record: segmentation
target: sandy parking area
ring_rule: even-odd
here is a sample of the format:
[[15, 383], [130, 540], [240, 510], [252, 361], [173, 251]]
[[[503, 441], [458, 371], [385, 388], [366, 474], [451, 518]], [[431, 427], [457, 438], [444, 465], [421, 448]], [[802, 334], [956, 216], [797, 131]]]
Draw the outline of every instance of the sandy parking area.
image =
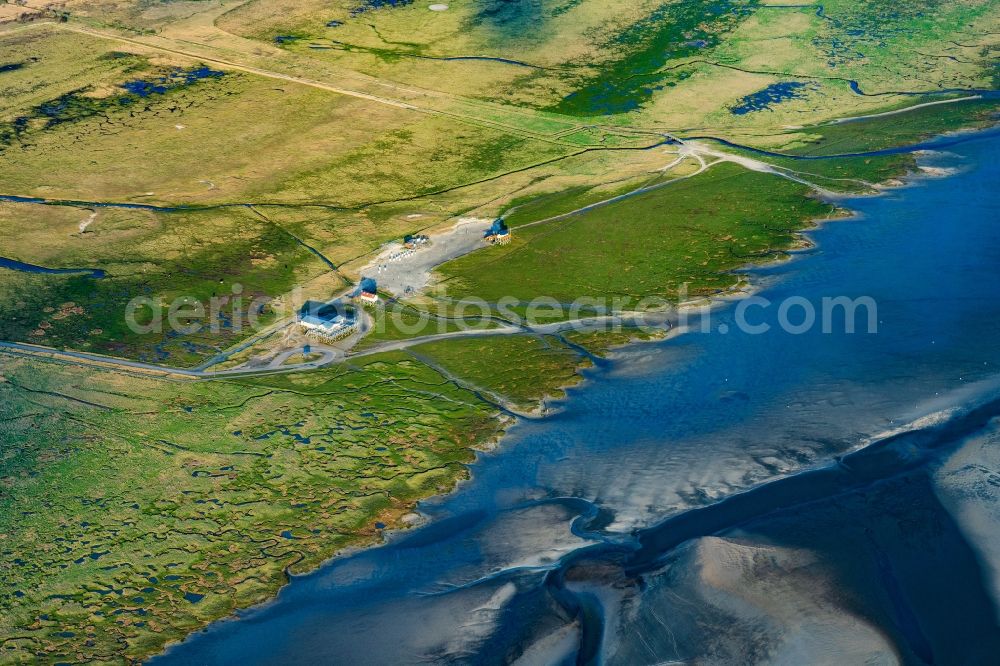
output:
[[397, 296], [420, 291], [428, 285], [432, 271], [436, 266], [485, 246], [484, 233], [492, 224], [492, 219], [474, 218], [462, 218], [450, 230], [430, 235], [430, 244], [407, 252], [401, 243], [392, 243], [361, 271], [362, 276], [376, 279], [379, 289]]

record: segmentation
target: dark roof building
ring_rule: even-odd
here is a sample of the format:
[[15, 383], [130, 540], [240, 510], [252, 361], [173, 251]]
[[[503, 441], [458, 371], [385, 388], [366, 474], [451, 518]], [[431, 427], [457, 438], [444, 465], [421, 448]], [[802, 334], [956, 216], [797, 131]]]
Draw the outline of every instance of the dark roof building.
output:
[[298, 315], [299, 324], [309, 332], [314, 332], [325, 337], [334, 338], [341, 337], [351, 332], [357, 324], [357, 311], [354, 306], [340, 301], [336, 301], [329, 303], [314, 301], [307, 301], [300, 309]]
[[491, 228], [484, 233], [484, 238], [488, 239], [496, 236], [500, 236], [509, 234], [509, 230], [502, 218], [498, 218], [493, 222]]
[[505, 245], [509, 243], [511, 239], [511, 232], [501, 217], [493, 222], [492, 226], [484, 234], [484, 239], [495, 245]]

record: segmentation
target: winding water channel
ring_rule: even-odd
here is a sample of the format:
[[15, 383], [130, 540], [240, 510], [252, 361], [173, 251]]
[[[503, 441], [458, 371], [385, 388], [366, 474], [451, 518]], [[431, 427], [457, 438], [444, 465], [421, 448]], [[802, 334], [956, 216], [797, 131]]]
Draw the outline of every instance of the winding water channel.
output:
[[709, 329], [660, 343], [633, 346], [594, 368], [549, 418], [516, 424], [496, 451], [480, 456], [470, 481], [450, 495], [422, 503], [425, 526], [390, 536], [386, 545], [333, 560], [313, 574], [294, 578], [275, 601], [216, 624], [171, 649], [154, 663], [268, 664], [465, 662], [578, 663], [650, 663], [701, 658], [710, 663], [754, 655], [780, 663], [798, 663], [818, 650], [841, 663], [981, 663], [1000, 649], [996, 599], [1000, 588], [1000, 464], [992, 422], [1000, 413], [1000, 262], [999, 137], [994, 133], [934, 155], [932, 165], [960, 171], [949, 179], [925, 179], [883, 196], [846, 201], [860, 217], [829, 224], [809, 234], [818, 246], [792, 262], [753, 271], [765, 297], [776, 304], [786, 298], [871, 297], [878, 303], [878, 333], [846, 333], [842, 324], [793, 336], [777, 328], [775, 308], [756, 307], [753, 322], [773, 325], [767, 334], [740, 332], [733, 305], [714, 313]]

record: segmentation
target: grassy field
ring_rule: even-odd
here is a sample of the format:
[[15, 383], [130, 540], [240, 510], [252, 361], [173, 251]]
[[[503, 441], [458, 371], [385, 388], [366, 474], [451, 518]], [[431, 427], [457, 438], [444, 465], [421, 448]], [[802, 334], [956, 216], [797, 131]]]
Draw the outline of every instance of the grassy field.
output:
[[695, 177], [591, 211], [514, 233], [512, 244], [471, 254], [441, 266], [441, 291], [454, 298], [478, 297], [493, 303], [508, 295], [527, 302], [538, 296], [549, 296], [564, 304], [581, 297], [602, 299], [630, 298], [633, 304], [645, 297], [676, 298], [686, 283], [688, 296], [717, 293], [732, 287], [739, 279], [729, 271], [747, 264], [775, 259], [793, 244], [795, 232], [802, 229], [810, 219], [833, 213], [833, 207], [808, 198], [809, 188], [773, 176], [749, 172], [735, 165], [723, 164]]
[[[771, 148], [788, 155], [803, 156], [831, 156], [889, 149], [899, 146], [913, 145], [959, 128], [984, 128], [995, 124], [1000, 105], [997, 100], [965, 99], [953, 103], [926, 107], [886, 116], [860, 119], [852, 122], [816, 126], [788, 137], [788, 144]], [[916, 158], [911, 154], [902, 154], [803, 161], [778, 157], [761, 157], [749, 151], [731, 150], [787, 169], [822, 187], [835, 191], [860, 192], [871, 191], [871, 185], [899, 179], [916, 168]]]
[[422, 336], [443, 334], [463, 330], [486, 330], [498, 328], [502, 323], [495, 321], [485, 320], [478, 316], [459, 317], [454, 315], [453, 309], [444, 305], [395, 302], [372, 310], [373, 324], [371, 333], [362, 340], [356, 349], [363, 350], [382, 342], [407, 339]]
[[[132, 298], [192, 298], [204, 304], [238, 286], [250, 297], [282, 298], [293, 286], [311, 284], [335, 266], [371, 252], [383, 243], [413, 230], [414, 223], [407, 215], [379, 212], [395, 202], [419, 208], [433, 195], [569, 153], [573, 149], [492, 130], [474, 130], [469, 126], [296, 84], [278, 86], [272, 80], [240, 72], [223, 72], [188, 62], [123, 52], [111, 41], [37, 29], [0, 41], [0, 62], [20, 58], [24, 65], [0, 75], [5, 86], [0, 172], [4, 172], [3, 193], [82, 202], [64, 206], [0, 203], [0, 226], [6, 239], [3, 257], [51, 268], [88, 268], [106, 271], [107, 278], [27, 274], [0, 268], [0, 338], [95, 351], [178, 365], [193, 364], [240, 338], [239, 326], [223, 326], [220, 334], [135, 335], [125, 326], [125, 307]], [[345, 283], [336, 274], [324, 276], [318, 297], [328, 298]], [[86, 203], [125, 202], [182, 209], [99, 208]], [[265, 202], [251, 209], [241, 204]]]
[[[406, 305], [455, 313], [457, 299], [518, 299], [517, 313], [538, 296], [631, 309], [645, 296], [675, 300], [727, 292], [740, 282], [739, 267], [782, 258], [811, 220], [837, 212], [805, 185], [729, 163], [702, 166], [668, 138], [712, 137], [791, 155], [828, 156], [908, 145], [941, 132], [996, 123], [996, 100], [961, 102], [839, 124], [833, 119], [888, 111], [999, 87], [1000, 0], [830, 0], [821, 6], [785, 0], [451, 1], [443, 12], [417, 2], [365, 6], [358, 0], [142, 0], [30, 0], [31, 8], [0, 12], [0, 194], [49, 199], [48, 204], [0, 201], [0, 257], [44, 268], [100, 271], [102, 276], [0, 270], [0, 338], [192, 366], [246, 336], [231, 308], [261, 296], [261, 321], [275, 321], [301, 298], [328, 298], [347, 288], [385, 242], [452, 226], [459, 218], [504, 216], [515, 232], [510, 246], [484, 248], [441, 266], [434, 290]], [[400, 527], [418, 499], [450, 490], [467, 473], [465, 464], [503, 428], [498, 416], [506, 407], [527, 413], [579, 380], [586, 354], [657, 334], [627, 331], [461, 338], [348, 361], [328, 369], [234, 381], [182, 382], [0, 355], [0, 663], [125, 663], [142, 658], [209, 622], [272, 595], [290, 570], [307, 571], [345, 547], [375, 543], [384, 527]], [[803, 161], [723, 149], [781, 166], [827, 189], [859, 191], [913, 169], [912, 155]], [[159, 301], [223, 299], [220, 330], [138, 333], [125, 326], [125, 304], [138, 297]], [[362, 343], [368, 346], [413, 336], [391, 322]], [[581, 213], [570, 213], [645, 186], [657, 188]], [[8, 22], [25, 11], [41, 18], [34, 25]], [[454, 331], [458, 322], [447, 321], [419, 334]]]
[[0, 512], [2, 591], [0, 595], [0, 660], [28, 662], [120, 661], [154, 652], [209, 620], [268, 597], [284, 579], [284, 570], [307, 571], [343, 547], [376, 541], [382, 526], [398, 526], [416, 498], [449, 490], [464, 474], [471, 450], [498, 431], [491, 407], [414, 360], [398, 356], [371, 358], [361, 366], [254, 381], [181, 384], [27, 362], [5, 355], [0, 360], [0, 442], [2, 446]]
[[[198, 69], [200, 63], [178, 60], [156, 64], [135, 56], [112, 59], [142, 67], [142, 71], [101, 71], [101, 83], [67, 90], [76, 80], [92, 76], [92, 68], [59, 61], [46, 68], [47, 57], [28, 62], [22, 70], [0, 75], [10, 78], [2, 119], [13, 127], [26, 117], [27, 126], [0, 154], [6, 194], [89, 201], [137, 201], [161, 205], [231, 203], [323, 204], [343, 208], [360, 208], [379, 202], [418, 197], [570, 153], [572, 148], [509, 135], [302, 85], [276, 83], [271, 79], [233, 71], [139, 96], [120, 87], [135, 81], [152, 81], [177, 67]], [[55, 49], [104, 52], [94, 60], [119, 52], [114, 42], [50, 31], [21, 33], [0, 60], [13, 60], [28, 48], [40, 53]], [[76, 73], [49, 84], [49, 69]], [[45, 110], [70, 105], [70, 111], [54, 119]], [[38, 80], [46, 81], [40, 93]]]
[[935, 105], [895, 114], [809, 128], [786, 145], [783, 150], [795, 155], [834, 155], [881, 150], [918, 143], [940, 134], [962, 128], [976, 128], [995, 124], [1000, 107], [1000, 101], [987, 99], [968, 99], [948, 104]]
[[6, 662], [117, 662], [151, 653], [211, 620], [266, 598], [285, 580], [285, 570], [306, 571], [344, 547], [377, 541], [383, 528], [404, 526], [415, 499], [449, 490], [465, 473], [474, 448], [483, 445], [500, 430], [495, 401], [529, 411], [542, 396], [557, 396], [577, 379], [581, 356], [554, 337], [517, 337], [426, 344], [409, 353], [382, 354], [324, 371], [241, 380], [198, 383], [157, 380], [28, 360], [0, 352], [0, 484], [1, 571], [5, 589], [0, 594], [0, 659]]
[[[33, 274], [0, 268], [0, 339], [26, 341], [42, 345], [99, 352], [176, 366], [191, 365], [238, 341], [249, 329], [249, 317], [258, 315], [262, 326], [275, 316], [291, 314], [291, 305], [280, 300], [296, 286], [320, 281], [326, 295], [346, 284], [291, 234], [244, 209], [167, 213], [95, 209], [94, 217], [79, 209], [0, 203], [0, 227], [12, 243], [3, 250], [9, 258], [51, 268], [93, 268], [105, 271], [107, 276]], [[127, 321], [128, 304], [137, 298], [152, 299], [136, 309], [134, 322], [148, 326], [132, 329]], [[201, 317], [183, 317], [182, 297], [202, 305]], [[184, 331], [170, 327], [170, 307], [176, 303], [177, 319]], [[218, 305], [217, 329], [212, 331], [211, 310], [213, 299]], [[38, 245], [37, 238], [47, 238], [46, 245]], [[89, 222], [84, 232], [78, 231], [83, 222]], [[163, 324], [154, 328], [154, 316]], [[257, 298], [260, 308], [250, 305]]]
[[[223, 30], [278, 47], [288, 52], [385, 79], [569, 116], [629, 124], [659, 122], [678, 127], [726, 126], [736, 132], [758, 132], [830, 118], [841, 112], [882, 107], [893, 98], [865, 97], [849, 90], [848, 80], [858, 81], [865, 93], [989, 87], [990, 45], [995, 45], [997, 14], [991, 0], [967, 0], [951, 3], [916, 0], [901, 10], [889, 0], [846, 0], [818, 5], [760, 0], [602, 3], [591, 0], [547, 0], [535, 3], [453, 2], [445, 12], [433, 12], [418, 2], [356, 11], [355, 3], [283, 3], [254, 0], [224, 14], [217, 23]], [[741, 99], [788, 80], [808, 84], [802, 96], [767, 104], [761, 113], [732, 114]]]
[[565, 388], [578, 382], [581, 378], [578, 372], [581, 365], [580, 355], [555, 336], [540, 336], [515, 335], [486, 338], [470, 338], [431, 343], [415, 347], [411, 351], [417, 358], [429, 362], [451, 376], [457, 377], [472, 389], [480, 391], [524, 411], [532, 411], [545, 397], [562, 398]]
[[582, 347], [592, 354], [600, 358], [606, 358], [615, 347], [623, 347], [640, 341], [647, 342], [662, 339], [666, 335], [665, 331], [623, 327], [617, 331], [589, 331], [585, 330], [569, 331], [564, 334], [564, 338], [573, 344]]

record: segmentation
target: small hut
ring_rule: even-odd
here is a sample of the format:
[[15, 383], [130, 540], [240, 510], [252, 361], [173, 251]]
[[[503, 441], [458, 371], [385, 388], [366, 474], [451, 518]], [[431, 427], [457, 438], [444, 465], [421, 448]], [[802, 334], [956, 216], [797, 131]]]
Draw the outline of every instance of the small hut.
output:
[[484, 239], [488, 242], [494, 245], [505, 245], [509, 243], [511, 239], [511, 232], [502, 218], [498, 218], [493, 223], [489, 229], [484, 234]]
[[379, 300], [377, 293], [377, 282], [371, 278], [362, 278], [358, 286], [353, 295], [357, 300], [367, 304], [376, 304]]

